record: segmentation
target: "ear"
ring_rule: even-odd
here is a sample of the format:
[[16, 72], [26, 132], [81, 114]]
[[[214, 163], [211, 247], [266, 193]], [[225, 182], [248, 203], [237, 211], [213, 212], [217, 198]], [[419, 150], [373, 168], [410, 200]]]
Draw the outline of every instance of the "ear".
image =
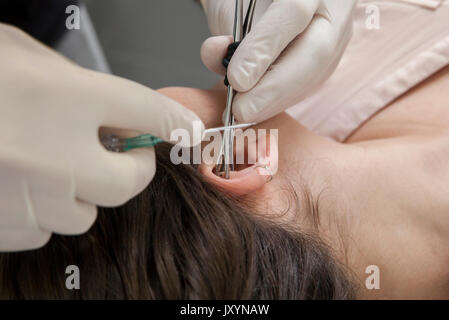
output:
[[[214, 172], [215, 164], [202, 164], [199, 168], [200, 173], [204, 175], [209, 182], [228, 193], [235, 196], [241, 196], [250, 194], [264, 187], [266, 183], [271, 181], [278, 168], [278, 152], [277, 137], [270, 134], [264, 134], [259, 139], [252, 141], [248, 141], [248, 150], [253, 150], [257, 149], [256, 163], [244, 166], [243, 170], [237, 171], [231, 171], [229, 180], [216, 175]], [[256, 144], [257, 148], [251, 148], [251, 144]]]

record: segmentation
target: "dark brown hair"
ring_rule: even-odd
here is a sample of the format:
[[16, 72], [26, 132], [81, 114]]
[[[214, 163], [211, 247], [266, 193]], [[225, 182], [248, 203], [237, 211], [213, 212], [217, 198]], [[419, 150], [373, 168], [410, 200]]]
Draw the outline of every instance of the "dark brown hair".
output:
[[[49, 244], [39, 250], [25, 252], [0, 254], [0, 299], [38, 299], [42, 298], [59, 299], [178, 299], [345, 299], [354, 297], [353, 286], [327, 249], [319, 240], [311, 236], [288, 230], [249, 211], [235, 199], [231, 199], [207, 183], [194, 167], [186, 165], [174, 166], [169, 159], [170, 145], [159, 145], [157, 149], [157, 173], [149, 187], [141, 194], [122, 207], [114, 209], [99, 209], [98, 220], [88, 233], [81, 236], [71, 237], [54, 235]], [[68, 290], [65, 286], [65, 268], [69, 265], [76, 265], [80, 268], [81, 290]]]

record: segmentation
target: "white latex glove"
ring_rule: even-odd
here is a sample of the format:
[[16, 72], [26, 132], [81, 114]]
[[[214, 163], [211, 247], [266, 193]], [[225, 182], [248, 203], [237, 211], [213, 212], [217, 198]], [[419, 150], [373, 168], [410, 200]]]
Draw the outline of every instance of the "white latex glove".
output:
[[[235, 53], [228, 68], [228, 81], [239, 93], [234, 100], [233, 111], [236, 118], [242, 122], [260, 122], [273, 116], [301, 101], [316, 90], [334, 71], [352, 35], [352, 14], [356, 0], [258, 0], [256, 8], [254, 26]], [[227, 47], [232, 41], [231, 37], [234, 20], [235, 0], [201, 0], [207, 15], [212, 34], [218, 36], [207, 39], [202, 48], [202, 60], [209, 69], [222, 75], [226, 72], [221, 62], [227, 51]], [[245, 0], [244, 4], [246, 9], [249, 1]]]
[[194, 114], [177, 103], [137, 83], [116, 77], [87, 70], [75, 65], [56, 53], [15, 28], [0, 24], [0, 241], [0, 251], [15, 251], [37, 248], [46, 244], [52, 233], [76, 235], [86, 232], [96, 219], [96, 205], [111, 207], [121, 205], [142, 191], [150, 182], [155, 172], [155, 149], [142, 149], [120, 154], [109, 152], [99, 143], [99, 127], [121, 128], [152, 134], [169, 142], [171, 129], [184, 128], [192, 132], [192, 121], [199, 120]]

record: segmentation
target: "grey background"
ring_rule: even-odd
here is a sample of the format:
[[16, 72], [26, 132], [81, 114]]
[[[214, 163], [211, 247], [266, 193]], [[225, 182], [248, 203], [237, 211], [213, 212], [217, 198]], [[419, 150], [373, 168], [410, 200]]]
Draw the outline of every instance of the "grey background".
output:
[[155, 89], [167, 86], [183, 86], [205, 88], [212, 86], [219, 78], [206, 69], [201, 63], [200, 54], [200, 48], [203, 41], [210, 35], [207, 24], [207, 20], [200, 5], [191, 0], [85, 0], [100, 42], [113, 73], [133, 80]]

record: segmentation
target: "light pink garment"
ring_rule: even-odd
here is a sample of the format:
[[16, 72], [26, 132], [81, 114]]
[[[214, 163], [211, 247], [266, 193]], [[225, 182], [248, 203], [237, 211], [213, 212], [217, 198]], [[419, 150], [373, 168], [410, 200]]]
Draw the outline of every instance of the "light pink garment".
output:
[[[449, 64], [449, 0], [359, 0], [355, 14], [355, 28], [353, 37], [343, 58], [335, 73], [331, 77], [315, 94], [288, 110], [288, 113], [304, 125], [318, 134], [332, 138], [338, 141], [343, 141], [356, 129], [381, 109], [422, 81]], [[379, 30], [367, 28], [367, 19], [376, 7], [380, 9], [380, 26]]]

